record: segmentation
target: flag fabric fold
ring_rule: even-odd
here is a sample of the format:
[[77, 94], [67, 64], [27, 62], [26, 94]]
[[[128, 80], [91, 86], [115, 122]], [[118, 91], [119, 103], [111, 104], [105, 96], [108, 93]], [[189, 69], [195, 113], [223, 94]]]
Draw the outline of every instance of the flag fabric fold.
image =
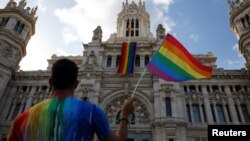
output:
[[135, 56], [136, 48], [136, 42], [131, 42], [129, 43], [125, 42], [122, 44], [121, 51], [121, 57], [119, 66], [117, 70], [117, 73], [126, 74], [131, 74], [133, 73], [134, 65]]
[[157, 76], [167, 81], [184, 81], [188, 80], [197, 79], [207, 78], [211, 77], [212, 69], [211, 67], [208, 67], [202, 64], [193, 57], [185, 48], [180, 42], [171, 35], [167, 34], [160, 48], [156, 53], [147, 67], [148, 71]]

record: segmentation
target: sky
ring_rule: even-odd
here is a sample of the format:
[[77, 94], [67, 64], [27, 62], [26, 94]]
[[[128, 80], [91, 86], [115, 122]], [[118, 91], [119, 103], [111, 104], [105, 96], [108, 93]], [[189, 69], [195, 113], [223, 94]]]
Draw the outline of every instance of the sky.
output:
[[[54, 54], [68, 56], [83, 55], [83, 48], [82, 44], [91, 42], [93, 31], [97, 26], [101, 26], [103, 33], [103, 41], [105, 41], [109, 38], [111, 34], [116, 32], [116, 26], [117, 14], [122, 10], [122, 3], [126, 0], [27, 0], [27, 6], [32, 7], [38, 6], [36, 28], [36, 33], [31, 38], [26, 49], [27, 53], [20, 63], [20, 70], [28, 71], [33, 70], [46, 70], [48, 65], [47, 60]], [[245, 68], [245, 60], [239, 52], [237, 38], [230, 28], [230, 18], [228, 0], [142, 0], [142, 2], [146, 2], [146, 9], [150, 15], [151, 23], [150, 29], [155, 37], [157, 25], [162, 24], [166, 28], [166, 32], [174, 35], [186, 48], [191, 54], [205, 54], [211, 51], [217, 58], [216, 64], [218, 68], [223, 68], [227, 70], [231, 70]], [[9, 0], [0, 0], [0, 8], [4, 8]], [[136, 4], [140, 0], [134, 0]], [[130, 4], [132, 0], [127, 0]], [[19, 0], [14, 1], [19, 2]]]

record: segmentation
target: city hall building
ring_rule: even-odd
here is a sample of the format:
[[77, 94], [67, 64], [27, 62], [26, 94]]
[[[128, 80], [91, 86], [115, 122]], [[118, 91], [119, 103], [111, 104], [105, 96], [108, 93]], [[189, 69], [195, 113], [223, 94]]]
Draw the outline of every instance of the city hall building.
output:
[[[79, 68], [79, 84], [76, 90], [75, 96], [95, 103], [99, 105], [104, 109], [113, 129], [117, 129], [120, 110], [124, 100], [131, 95], [142, 73], [154, 54], [158, 49], [166, 35], [164, 27], [159, 23], [158, 27], [154, 30], [156, 37], [150, 32], [150, 15], [145, 7], [145, 2], [138, 1], [138, 3], [125, 1], [122, 5], [121, 10], [117, 18], [117, 29], [116, 33], [111, 34], [109, 39], [102, 41], [102, 30], [101, 26], [97, 26], [93, 31], [92, 41], [87, 44], [83, 44], [83, 54], [78, 56], [62, 56], [52, 55], [48, 62], [47, 70], [29, 71], [19, 71], [19, 63], [26, 54], [26, 46], [31, 36], [35, 34], [36, 15], [37, 7], [33, 8], [26, 7], [26, 0], [22, 0], [18, 3], [10, 0], [3, 9], [0, 9], [0, 141], [5, 141], [11, 124], [15, 116], [39, 102], [50, 97], [51, 89], [48, 84], [48, 80], [50, 76], [52, 64], [57, 60], [61, 58], [68, 58], [76, 62]], [[232, 70], [226, 70], [222, 68], [217, 68], [216, 63], [217, 57], [210, 52], [206, 54], [192, 54], [195, 58], [205, 65], [213, 68], [213, 72], [211, 78], [207, 79], [193, 80], [181, 82], [167, 82], [155, 76], [148, 72], [146, 72], [134, 94], [136, 99], [134, 112], [130, 118], [130, 126], [128, 129], [128, 141], [207, 141], [207, 125], [213, 124], [218, 125], [250, 125], [250, 119], [250, 49], [250, 0], [244, 0], [235, 2], [229, 1], [230, 13], [230, 22], [231, 28], [239, 40], [239, 49], [246, 60], [246, 69]], [[134, 74], [124, 75], [116, 73], [118, 67], [121, 59], [121, 46], [123, 42], [128, 41], [129, 35], [131, 35], [130, 40], [137, 43], [134, 67]], [[130, 30], [127, 29], [128, 25], [130, 25]]]

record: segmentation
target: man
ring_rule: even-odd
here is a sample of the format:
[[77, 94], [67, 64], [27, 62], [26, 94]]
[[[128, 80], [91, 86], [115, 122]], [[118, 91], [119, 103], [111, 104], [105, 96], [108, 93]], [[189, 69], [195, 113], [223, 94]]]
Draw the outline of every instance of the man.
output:
[[73, 97], [75, 90], [78, 84], [77, 76], [78, 74], [78, 68], [75, 63], [67, 59], [59, 59], [52, 67], [52, 75], [50, 79], [49, 78], [49, 83], [52, 87], [52, 94], [50, 99], [47, 99], [37, 104], [32, 107], [27, 111], [17, 116], [14, 121], [8, 137], [7, 141], [73, 141], [89, 141], [93, 140], [94, 133], [96, 133], [99, 139], [103, 141], [126, 141], [127, 137], [127, 132], [128, 116], [132, 113], [134, 109], [133, 104], [133, 98], [128, 98], [124, 103], [121, 109], [120, 121], [118, 129], [115, 134], [110, 127], [106, 116], [101, 108], [94, 104], [87, 101], [84, 101]]

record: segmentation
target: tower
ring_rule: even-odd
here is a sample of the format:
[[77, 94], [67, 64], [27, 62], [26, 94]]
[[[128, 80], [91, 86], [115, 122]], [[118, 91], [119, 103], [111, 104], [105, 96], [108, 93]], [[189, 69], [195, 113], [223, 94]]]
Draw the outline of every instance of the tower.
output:
[[36, 15], [37, 7], [31, 9], [30, 7], [26, 7], [27, 2], [25, 1], [27, 0], [22, 0], [17, 4], [14, 0], [10, 0], [6, 6], [2, 9], [0, 9], [0, 98], [1, 98], [9, 82], [13, 77], [15, 73], [15, 71], [19, 69], [19, 64], [21, 60], [26, 54], [26, 47], [31, 37], [31, 36], [35, 34], [35, 24], [37, 19]]
[[231, 28], [236, 35], [236, 36], [238, 39], [239, 50], [246, 60], [246, 67], [249, 71], [250, 69], [250, 0], [230, 0], [228, 1], [230, 8], [230, 24]]
[[148, 13], [145, 9], [145, 2], [142, 2], [141, 0], [137, 3], [136, 4], [133, 0], [130, 4], [127, 0], [122, 5], [122, 9], [120, 13], [118, 14], [117, 23], [117, 33], [113, 34], [109, 40], [107, 41], [110, 42], [122, 42], [127, 41], [129, 37], [131, 41], [143, 42], [150, 41], [154, 41], [155, 39], [150, 31], [150, 17]]

